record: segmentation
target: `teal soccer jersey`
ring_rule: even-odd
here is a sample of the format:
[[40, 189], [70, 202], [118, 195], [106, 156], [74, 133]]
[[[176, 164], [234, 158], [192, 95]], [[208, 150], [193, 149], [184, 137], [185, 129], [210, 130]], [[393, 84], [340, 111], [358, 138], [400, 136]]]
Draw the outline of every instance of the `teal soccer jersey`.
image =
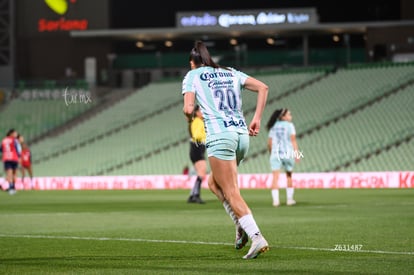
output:
[[295, 128], [292, 122], [284, 121], [277, 121], [274, 125], [269, 132], [269, 136], [268, 137], [272, 139], [272, 150], [271, 154], [276, 155], [281, 159], [294, 158], [293, 155], [294, 154], [293, 147], [291, 139], [291, 135], [296, 135]]
[[211, 67], [199, 67], [188, 72], [184, 78], [182, 85], [182, 94], [189, 92], [195, 93], [196, 99], [201, 107], [204, 119], [207, 136], [230, 131], [241, 133], [248, 133], [246, 124], [242, 109], [242, 88], [248, 76], [244, 73], [234, 69], [227, 70], [223, 68], [216, 69]]

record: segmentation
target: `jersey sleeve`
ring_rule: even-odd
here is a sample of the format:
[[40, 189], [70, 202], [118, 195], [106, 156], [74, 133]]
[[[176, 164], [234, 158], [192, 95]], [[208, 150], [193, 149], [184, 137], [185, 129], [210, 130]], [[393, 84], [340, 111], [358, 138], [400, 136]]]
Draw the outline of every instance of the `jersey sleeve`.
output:
[[274, 137], [275, 127], [273, 127], [269, 130], [268, 137], [269, 138], [273, 138]]
[[290, 130], [290, 135], [296, 135], [296, 132], [295, 127], [293, 123], [290, 123], [289, 132]]
[[235, 72], [238, 76], [240, 80], [240, 84], [243, 86], [244, 85], [246, 81], [249, 76], [250, 75], [248, 75], [245, 73], [232, 68], [233, 72]]
[[195, 90], [193, 86], [193, 82], [192, 80], [193, 76], [192, 71], [189, 71], [185, 76], [182, 83], [182, 95], [183, 95], [188, 92], [192, 92], [195, 93]]
[[14, 143], [15, 147], [18, 157], [22, 156], [21, 155], [22, 149], [21, 145], [18, 140], [15, 140]]

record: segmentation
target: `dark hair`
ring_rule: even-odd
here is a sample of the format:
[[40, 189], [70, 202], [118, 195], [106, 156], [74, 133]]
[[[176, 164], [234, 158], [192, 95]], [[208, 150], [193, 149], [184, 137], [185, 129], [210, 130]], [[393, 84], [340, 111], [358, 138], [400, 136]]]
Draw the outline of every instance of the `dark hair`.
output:
[[280, 120], [280, 118], [284, 116], [288, 111], [288, 109], [287, 108], [283, 108], [281, 109], [276, 109], [271, 116], [268, 121], [266, 125], [266, 127], [268, 131], [272, 128], [276, 121]]
[[190, 52], [189, 61], [193, 61], [195, 66], [199, 67], [203, 65], [208, 66], [215, 68], [222, 68], [227, 69], [229, 68], [225, 67], [219, 65], [214, 62], [206, 46], [201, 40], [197, 40], [194, 45], [194, 46]]
[[6, 136], [10, 136], [13, 132], [17, 132], [16, 131], [13, 127], [12, 129], [8, 129], [10, 130], [8, 131]]

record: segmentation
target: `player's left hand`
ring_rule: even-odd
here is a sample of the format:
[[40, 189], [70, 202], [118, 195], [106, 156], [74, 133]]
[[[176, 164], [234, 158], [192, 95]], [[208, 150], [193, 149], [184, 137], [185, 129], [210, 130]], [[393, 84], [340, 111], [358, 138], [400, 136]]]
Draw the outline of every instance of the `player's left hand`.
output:
[[249, 135], [252, 136], [257, 136], [259, 134], [260, 130], [260, 121], [254, 120], [250, 123], [249, 128]]

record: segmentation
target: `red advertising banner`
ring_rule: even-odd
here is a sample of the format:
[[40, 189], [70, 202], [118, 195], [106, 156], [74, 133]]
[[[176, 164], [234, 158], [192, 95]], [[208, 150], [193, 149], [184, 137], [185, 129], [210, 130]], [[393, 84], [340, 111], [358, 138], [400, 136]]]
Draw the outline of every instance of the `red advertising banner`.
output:
[[[32, 187], [36, 190], [115, 190], [172, 189], [191, 189], [195, 180], [195, 176], [179, 175], [150, 175], [146, 176], [109, 176], [65, 177], [34, 177], [32, 183], [28, 177], [23, 183], [19, 178], [16, 184], [16, 190], [29, 189]], [[414, 188], [414, 171], [393, 171], [391, 172], [342, 172], [320, 173], [295, 173], [293, 176], [293, 183], [295, 188], [311, 189], [312, 188]], [[272, 174], [242, 174], [238, 177], [240, 189], [265, 189], [270, 188], [272, 179]], [[281, 188], [286, 187], [286, 178], [282, 174], [279, 179], [279, 185]], [[3, 177], [0, 181], [1, 189], [6, 190], [8, 186]], [[208, 188], [207, 179], [202, 184], [202, 188]]]

